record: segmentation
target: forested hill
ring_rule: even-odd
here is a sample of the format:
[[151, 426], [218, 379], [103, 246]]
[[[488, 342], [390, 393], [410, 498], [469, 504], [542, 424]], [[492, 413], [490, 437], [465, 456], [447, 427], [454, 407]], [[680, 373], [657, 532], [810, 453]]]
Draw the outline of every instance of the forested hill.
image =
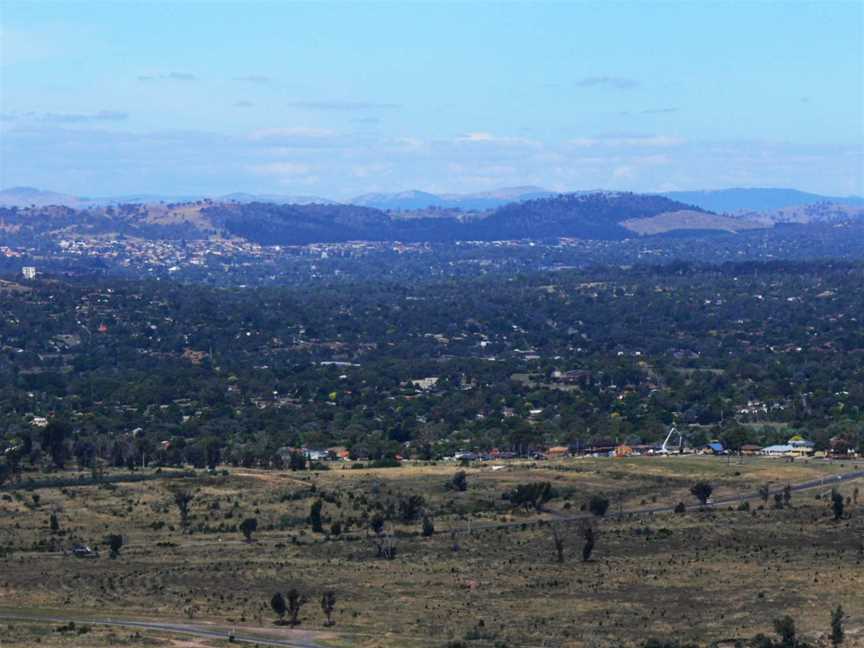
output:
[[625, 221], [655, 217], [664, 214], [679, 212], [709, 212], [660, 196], [629, 193], [595, 193], [591, 194], [563, 194], [553, 197], [509, 204], [498, 209], [486, 219], [477, 222], [473, 227], [477, 233], [476, 239], [487, 240], [497, 238], [510, 239], [531, 238], [568, 237], [607, 240], [616, 240], [633, 237], [633, 232], [624, 226]]
[[202, 213], [217, 226], [236, 236], [240, 236], [261, 244], [297, 245], [301, 244], [355, 240], [450, 241], [463, 240], [497, 240], [565, 237], [605, 240], [618, 240], [633, 237], [635, 232], [623, 223], [667, 214], [684, 213], [711, 216], [709, 212], [661, 196], [626, 193], [596, 193], [587, 195], [567, 194], [506, 205], [491, 212], [468, 214], [455, 210], [433, 217], [408, 217], [403, 213], [386, 213], [376, 209], [347, 205], [277, 205], [258, 203], [213, 205], [205, 208]]

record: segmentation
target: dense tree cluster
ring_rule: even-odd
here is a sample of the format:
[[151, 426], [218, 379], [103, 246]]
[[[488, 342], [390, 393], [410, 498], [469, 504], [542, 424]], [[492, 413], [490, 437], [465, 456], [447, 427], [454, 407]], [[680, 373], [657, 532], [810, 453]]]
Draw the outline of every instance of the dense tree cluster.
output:
[[311, 465], [298, 449], [343, 446], [356, 458], [391, 461], [394, 454], [430, 458], [464, 449], [528, 451], [556, 444], [633, 443], [658, 440], [675, 421], [694, 445], [719, 437], [727, 447], [783, 442], [796, 430], [817, 443], [817, 449], [864, 447], [864, 267], [840, 263], [774, 263], [703, 267], [681, 264], [652, 268], [614, 268], [416, 284], [378, 282], [338, 283], [318, 292], [299, 288], [220, 289], [171, 283], [107, 280], [80, 282], [39, 281], [22, 291], [0, 289], [0, 479], [8, 479], [31, 464], [125, 466], [190, 464], [201, 468], [222, 463], [303, 469]]

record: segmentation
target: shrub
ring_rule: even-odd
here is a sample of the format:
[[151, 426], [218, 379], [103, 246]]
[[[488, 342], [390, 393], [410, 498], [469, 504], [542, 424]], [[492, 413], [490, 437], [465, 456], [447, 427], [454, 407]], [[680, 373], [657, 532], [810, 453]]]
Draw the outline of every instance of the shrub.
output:
[[842, 519], [844, 511], [844, 499], [841, 493], [836, 490], [833, 490], [831, 495], [832, 503], [832, 508], [834, 515], [834, 519], [838, 520]]
[[690, 492], [703, 506], [706, 505], [713, 491], [713, 486], [709, 483], [705, 481], [699, 481], [691, 487]]
[[245, 518], [241, 523], [239, 528], [243, 534], [247, 542], [251, 542], [252, 538], [252, 534], [257, 530], [257, 518]]
[[466, 491], [468, 486], [466, 472], [464, 471], [459, 471], [454, 474], [451, 480], [447, 483], [447, 487], [453, 490], [460, 491]]
[[609, 506], [609, 502], [608, 498], [598, 495], [596, 495], [591, 497], [588, 504], [588, 508], [592, 514], [598, 517], [603, 517], [606, 513]]
[[310, 507], [309, 522], [314, 533], [323, 533], [322, 520], [322, 510], [323, 504], [320, 499], [312, 503], [311, 507]]
[[422, 521], [422, 535], [425, 537], [431, 537], [434, 533], [434, 523], [432, 518], [428, 515], [424, 515]]

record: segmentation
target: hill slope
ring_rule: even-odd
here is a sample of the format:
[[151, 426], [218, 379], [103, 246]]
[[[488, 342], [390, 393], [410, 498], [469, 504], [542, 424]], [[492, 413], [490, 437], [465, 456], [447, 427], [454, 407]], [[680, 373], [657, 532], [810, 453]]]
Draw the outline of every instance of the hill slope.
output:
[[712, 191], [688, 191], [668, 192], [663, 195], [672, 199], [695, 205], [707, 210], [722, 213], [745, 211], [771, 211], [796, 206], [828, 202], [855, 205], [864, 205], [864, 198], [856, 196], [840, 197], [832, 197], [804, 192], [792, 189], [774, 188], [731, 188]]
[[224, 202], [202, 201], [178, 204], [122, 205], [77, 210], [66, 207], [0, 208], [0, 222], [7, 232], [26, 238], [78, 235], [87, 236], [130, 236], [153, 240], [203, 239], [212, 236], [232, 236], [263, 245], [301, 245], [365, 240], [370, 241], [445, 242], [464, 240], [492, 241], [497, 240], [558, 238], [615, 240], [680, 231], [736, 231], [756, 226], [771, 227], [771, 222], [742, 217], [731, 219], [657, 195], [608, 193], [566, 194], [508, 204], [491, 211], [482, 212], [443, 208], [389, 212], [362, 206], [338, 204], [278, 204], [263, 202]]

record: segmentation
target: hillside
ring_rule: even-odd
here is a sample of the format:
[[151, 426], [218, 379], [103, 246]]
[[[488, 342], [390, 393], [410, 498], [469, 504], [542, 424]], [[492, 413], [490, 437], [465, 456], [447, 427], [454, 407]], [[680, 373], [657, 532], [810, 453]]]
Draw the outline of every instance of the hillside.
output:
[[765, 228], [765, 225], [757, 221], [718, 215], [694, 210], [681, 210], [683, 211], [666, 212], [647, 218], [629, 219], [621, 223], [625, 228], [639, 235], [655, 235], [673, 232], [692, 232], [696, 231], [707, 232], [712, 231], [734, 233], [745, 230]]
[[[661, 196], [626, 193], [594, 193], [590, 194], [564, 194], [505, 205], [494, 210], [465, 212], [456, 208], [432, 208], [386, 212], [376, 208], [339, 204], [279, 204], [264, 202], [215, 202], [209, 200], [185, 203], [126, 204], [78, 210], [64, 207], [0, 208], [0, 222], [6, 235], [25, 238], [67, 236], [128, 236], [151, 240], [203, 239], [216, 235], [240, 238], [262, 245], [301, 245], [362, 240], [371, 241], [442, 242], [466, 240], [488, 241], [517, 239], [568, 238], [603, 240], [620, 240], [640, 235], [692, 229], [731, 231], [753, 226], [749, 222], [738, 220], [735, 224], [703, 210]], [[643, 226], [639, 222], [662, 216], [662, 227], [657, 220]]]
[[567, 237], [606, 240], [618, 240], [631, 237], [633, 232], [622, 224], [626, 221], [630, 222], [665, 214], [696, 211], [700, 213], [704, 211], [660, 196], [625, 193], [594, 193], [590, 194], [566, 194], [519, 203], [512, 203], [497, 210], [486, 219], [475, 224], [476, 237], [482, 239], [501, 238], [505, 239]]
[[864, 206], [864, 198], [857, 196], [833, 197], [784, 188], [732, 188], [712, 191], [685, 191], [669, 192], [662, 194], [671, 199], [695, 205], [707, 210], [722, 213], [749, 211], [760, 212], [777, 210], [792, 207], [826, 202]]
[[[718, 217], [664, 197], [625, 193], [598, 193], [585, 195], [566, 194], [505, 205], [483, 216], [466, 219], [458, 211], [425, 210], [417, 217], [407, 219], [402, 211], [397, 218], [380, 210], [350, 205], [270, 205], [259, 203], [240, 205], [219, 205], [207, 207], [201, 212], [218, 227], [223, 227], [231, 234], [263, 244], [297, 245], [316, 242], [336, 242], [354, 240], [451, 241], [462, 240], [497, 240], [565, 237], [604, 240], [621, 240], [641, 232], [632, 225], [639, 220], [665, 215], [662, 231], [694, 228], [693, 214], [705, 214], [698, 229], [732, 229], [728, 222], [716, 223]], [[628, 228], [622, 224], [626, 221], [632, 224]], [[676, 214], [687, 215], [677, 220]]]

